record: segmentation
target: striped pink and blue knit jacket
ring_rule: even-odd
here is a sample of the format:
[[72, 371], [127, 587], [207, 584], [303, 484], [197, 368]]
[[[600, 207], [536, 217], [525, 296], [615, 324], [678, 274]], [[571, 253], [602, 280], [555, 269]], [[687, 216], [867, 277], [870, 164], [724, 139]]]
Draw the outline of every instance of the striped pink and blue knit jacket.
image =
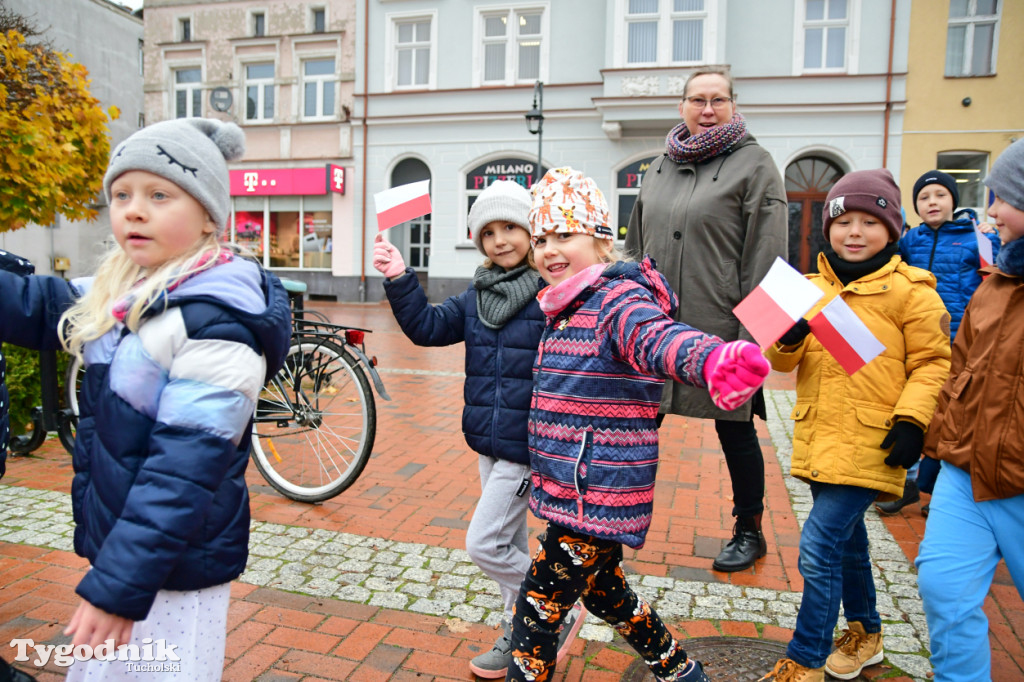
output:
[[648, 257], [641, 263], [615, 263], [563, 310], [548, 318], [534, 366], [534, 383], [529, 422], [529, 439], [533, 486], [529, 508], [541, 519], [596, 537], [616, 541], [637, 549], [643, 545], [651, 520], [658, 455], [657, 414], [665, 378], [704, 387], [703, 367], [709, 353], [723, 341], [670, 318], [678, 303], [675, 295]]

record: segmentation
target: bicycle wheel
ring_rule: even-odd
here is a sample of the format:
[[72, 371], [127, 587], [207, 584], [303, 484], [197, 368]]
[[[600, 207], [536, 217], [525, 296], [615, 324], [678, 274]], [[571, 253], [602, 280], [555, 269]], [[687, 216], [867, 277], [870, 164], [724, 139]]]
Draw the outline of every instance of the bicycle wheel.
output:
[[64, 393], [65, 407], [61, 412], [58, 418], [58, 435], [61, 442], [68, 453], [73, 453], [79, 413], [79, 394], [86, 369], [80, 358], [72, 355], [65, 373], [64, 382]]
[[277, 491], [294, 500], [306, 502], [319, 502], [335, 496], [350, 486], [362, 472], [370, 456], [375, 438], [376, 417], [374, 397], [367, 378], [355, 359], [338, 344], [318, 337], [300, 337], [293, 340], [283, 368], [262, 390], [256, 409], [252, 436], [251, 457], [261, 474]]
[[32, 425], [32, 429], [24, 434], [10, 437], [8, 447], [11, 453], [15, 455], [26, 455], [34, 451], [40, 447], [45, 439], [47, 432], [43, 422], [43, 413], [42, 408], [36, 407], [31, 410]]

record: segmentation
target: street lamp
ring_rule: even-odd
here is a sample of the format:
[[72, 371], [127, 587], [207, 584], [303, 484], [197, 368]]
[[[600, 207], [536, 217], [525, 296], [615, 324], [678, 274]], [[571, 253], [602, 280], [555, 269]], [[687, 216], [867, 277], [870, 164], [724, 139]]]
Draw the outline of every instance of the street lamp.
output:
[[538, 148], [536, 174], [536, 181], [540, 182], [542, 174], [542, 145], [543, 123], [544, 119], [543, 110], [543, 83], [539, 80], [535, 82], [533, 94], [533, 105], [530, 111], [525, 114], [528, 129], [530, 133], [538, 136]]

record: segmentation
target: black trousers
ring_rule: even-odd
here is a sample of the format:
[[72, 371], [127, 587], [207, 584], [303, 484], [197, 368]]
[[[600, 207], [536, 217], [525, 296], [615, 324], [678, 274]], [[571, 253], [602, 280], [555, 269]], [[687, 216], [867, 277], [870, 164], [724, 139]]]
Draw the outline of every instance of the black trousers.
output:
[[556, 664], [559, 624], [580, 597], [588, 610], [608, 623], [640, 654], [657, 677], [669, 677], [687, 663], [686, 653], [667, 629], [654, 609], [630, 589], [622, 569], [622, 544], [600, 539], [550, 523], [540, 538], [540, 546], [525, 577], [515, 606], [512, 624], [512, 660], [505, 680], [544, 682], [550, 679]]
[[732, 515], [738, 517], [751, 517], [761, 514], [764, 509], [764, 497], [765, 489], [763, 456], [753, 420], [742, 422], [715, 420], [715, 426], [730, 475], [734, 502]]

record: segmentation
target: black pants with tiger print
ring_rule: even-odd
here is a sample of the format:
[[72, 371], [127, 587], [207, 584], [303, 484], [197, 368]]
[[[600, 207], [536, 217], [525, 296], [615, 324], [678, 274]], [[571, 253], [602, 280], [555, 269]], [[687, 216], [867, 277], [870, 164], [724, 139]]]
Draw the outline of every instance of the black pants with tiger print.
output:
[[621, 543], [599, 539], [549, 523], [523, 583], [516, 603], [512, 625], [512, 661], [505, 680], [544, 682], [550, 679], [556, 664], [559, 624], [580, 597], [589, 611], [613, 626], [644, 659], [656, 677], [670, 679], [686, 664], [686, 654], [648, 603], [636, 595], [627, 583], [621, 566], [623, 555]]

